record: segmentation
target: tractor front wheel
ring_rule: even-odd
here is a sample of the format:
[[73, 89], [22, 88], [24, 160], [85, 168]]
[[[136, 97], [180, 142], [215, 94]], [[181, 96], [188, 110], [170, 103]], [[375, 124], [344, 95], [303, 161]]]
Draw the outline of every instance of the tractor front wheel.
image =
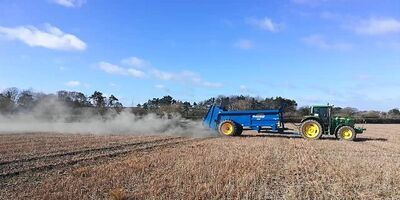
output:
[[353, 127], [349, 126], [343, 126], [339, 128], [336, 134], [338, 139], [343, 140], [350, 141], [354, 141], [354, 140], [356, 137], [356, 133]]
[[303, 138], [310, 139], [318, 139], [322, 136], [323, 130], [321, 125], [318, 121], [314, 120], [307, 120], [302, 123], [300, 128], [300, 132]]
[[235, 136], [241, 134], [240, 127], [234, 122], [230, 120], [225, 120], [220, 123], [218, 129], [219, 133], [224, 136]]

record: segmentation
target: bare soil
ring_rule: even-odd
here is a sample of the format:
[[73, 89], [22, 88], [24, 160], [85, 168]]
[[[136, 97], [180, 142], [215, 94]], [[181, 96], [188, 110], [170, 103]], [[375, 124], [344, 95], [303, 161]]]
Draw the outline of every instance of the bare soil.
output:
[[163, 136], [95, 135], [34, 133], [14, 134], [0, 134], [0, 199], [400, 199], [400, 125], [368, 125], [366, 133], [359, 135], [357, 141], [353, 142], [340, 141], [333, 138], [309, 141], [294, 135], [285, 135], [259, 134], [247, 131], [242, 137], [222, 137], [194, 138]]

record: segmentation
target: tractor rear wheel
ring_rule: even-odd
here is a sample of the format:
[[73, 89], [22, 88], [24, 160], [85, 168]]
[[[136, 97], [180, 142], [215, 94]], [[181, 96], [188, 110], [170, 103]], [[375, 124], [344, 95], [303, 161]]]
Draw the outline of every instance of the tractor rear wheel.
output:
[[226, 136], [235, 136], [240, 132], [239, 127], [236, 123], [231, 120], [223, 120], [219, 125], [218, 130], [221, 135]]
[[339, 128], [336, 134], [338, 139], [343, 140], [350, 141], [354, 141], [354, 140], [356, 137], [356, 133], [353, 127], [349, 126], [343, 126]]
[[318, 121], [309, 119], [311, 120], [306, 120], [302, 123], [300, 128], [300, 132], [303, 138], [310, 139], [318, 139], [322, 136], [323, 130], [321, 125]]

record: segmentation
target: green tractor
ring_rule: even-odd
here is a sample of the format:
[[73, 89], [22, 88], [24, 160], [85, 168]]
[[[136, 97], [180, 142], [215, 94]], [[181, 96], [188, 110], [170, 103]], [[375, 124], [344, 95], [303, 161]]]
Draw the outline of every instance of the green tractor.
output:
[[361, 134], [366, 129], [354, 126], [354, 119], [347, 117], [336, 117], [332, 116], [332, 112], [333, 106], [328, 105], [326, 106], [312, 106], [310, 110], [310, 115], [303, 117], [300, 128], [300, 133], [304, 138], [311, 139], [319, 139], [323, 135], [334, 135], [338, 138], [342, 140], [352, 141], [356, 138], [356, 134]]

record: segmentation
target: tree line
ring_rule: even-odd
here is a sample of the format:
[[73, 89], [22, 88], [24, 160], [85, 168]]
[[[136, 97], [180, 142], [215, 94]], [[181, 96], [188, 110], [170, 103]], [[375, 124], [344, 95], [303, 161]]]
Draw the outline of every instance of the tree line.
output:
[[[201, 119], [206, 113], [209, 107], [214, 104], [221, 105], [230, 110], [265, 109], [278, 109], [283, 106], [285, 118], [295, 122], [301, 120], [302, 116], [308, 115], [310, 111], [310, 107], [306, 106], [299, 107], [295, 100], [279, 97], [264, 98], [239, 95], [237, 96], [220, 96], [211, 98], [198, 102], [180, 101], [168, 95], [160, 98], [153, 98], [142, 104], [132, 107], [124, 107], [117, 97], [113, 95], [106, 97], [102, 92], [96, 91], [90, 95], [86, 95], [81, 92], [71, 91], [59, 91], [54, 94], [47, 94], [30, 90], [20, 90], [16, 88], [9, 88], [0, 92], [0, 114], [11, 114], [19, 112], [27, 112], [31, 111], [43, 102], [56, 101], [67, 107], [78, 111], [84, 109], [88, 109], [95, 113], [102, 115], [110, 111], [112, 111], [118, 114], [124, 109], [138, 115], [144, 115], [148, 113], [153, 113], [161, 115], [168, 113], [180, 113], [184, 118], [197, 119]], [[334, 107], [334, 115], [353, 117], [359, 122], [365, 120], [370, 123], [400, 123], [400, 112], [397, 107], [386, 112], [378, 111], [361, 111], [355, 108], [349, 107], [342, 108], [340, 107]]]
[[[200, 119], [207, 113], [209, 106], [214, 105], [212, 104], [222, 105], [229, 110], [244, 110], [253, 109], [257, 110], [262, 109], [276, 109], [283, 108], [285, 119], [291, 122], [299, 122], [302, 118], [302, 117], [310, 114], [310, 107], [306, 106], [298, 107], [297, 101], [281, 97], [276, 97], [264, 98], [239, 95], [237, 96], [230, 96], [228, 97], [224, 96], [214, 97], [203, 101], [190, 103], [190, 102], [177, 100], [170, 96], [165, 96], [161, 98], [154, 98], [145, 102], [147, 103], [137, 105], [137, 107], [131, 109], [136, 113], [150, 113], [148, 112], [157, 113], [178, 113], [187, 118]], [[370, 123], [400, 123], [400, 112], [398, 108], [391, 109], [387, 112], [379, 111], [361, 111], [356, 108], [348, 107], [334, 107], [333, 111], [333, 115], [338, 116], [352, 117], [359, 123], [365, 122]]]
[[56, 92], [56, 94], [48, 94], [40, 92], [35, 92], [31, 90], [20, 90], [14, 87], [3, 90], [0, 93], [0, 113], [4, 115], [5, 114], [13, 114], [21, 112], [30, 112], [39, 107], [39, 106], [44, 107], [51, 102], [57, 102], [57, 104], [51, 104], [57, 106], [63, 106], [70, 109], [91, 108], [100, 114], [104, 114], [108, 110], [112, 110], [118, 113], [123, 110], [123, 105], [119, 102], [118, 98], [111, 94], [109, 97], [104, 96], [102, 92], [96, 91], [91, 95], [89, 97], [81, 92], [71, 91], [64, 91], [64, 90]]

